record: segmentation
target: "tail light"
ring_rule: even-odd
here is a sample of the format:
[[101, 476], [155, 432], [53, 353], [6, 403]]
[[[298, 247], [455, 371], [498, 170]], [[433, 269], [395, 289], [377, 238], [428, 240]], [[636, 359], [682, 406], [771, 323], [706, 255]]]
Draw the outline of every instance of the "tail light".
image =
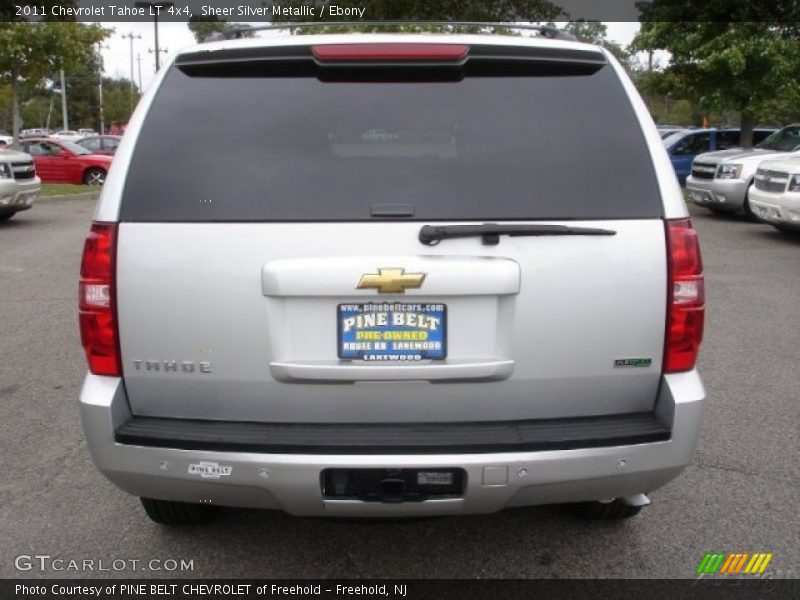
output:
[[121, 376], [121, 365], [115, 301], [115, 274], [117, 231], [117, 224], [94, 222], [85, 241], [81, 265], [79, 289], [79, 318], [81, 338], [90, 371], [95, 375]]
[[669, 373], [682, 372], [694, 368], [703, 334], [704, 320], [704, 282], [702, 261], [696, 232], [689, 219], [665, 220], [665, 227], [668, 255], [668, 309], [664, 359], [664, 372]]
[[358, 44], [329, 44], [312, 46], [312, 53], [318, 60], [325, 61], [390, 61], [394, 60], [421, 61], [456, 61], [465, 58], [470, 47], [462, 44], [391, 43], [362, 43]]

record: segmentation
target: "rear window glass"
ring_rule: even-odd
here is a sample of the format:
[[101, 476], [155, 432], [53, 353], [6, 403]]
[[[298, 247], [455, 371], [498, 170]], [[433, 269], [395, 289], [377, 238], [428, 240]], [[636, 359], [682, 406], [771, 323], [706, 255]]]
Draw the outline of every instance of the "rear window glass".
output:
[[688, 135], [680, 138], [680, 142], [671, 149], [670, 154], [677, 156], [692, 156], [710, 151], [710, 133], [707, 132]]
[[634, 113], [616, 74], [606, 65], [591, 75], [471, 77], [455, 82], [323, 82], [313, 77], [190, 77], [174, 67], [167, 76], [147, 116], [134, 151], [123, 196], [121, 220], [132, 221], [354, 221], [386, 218], [385, 207], [398, 207], [399, 217], [416, 220], [480, 220], [649, 218], [661, 216], [661, 204], [650, 155]]
[[740, 139], [741, 135], [739, 130], [734, 131], [717, 132], [717, 149], [722, 150], [740, 146]]
[[759, 143], [765, 139], [774, 132], [771, 130], [755, 130], [753, 133], [753, 143]]

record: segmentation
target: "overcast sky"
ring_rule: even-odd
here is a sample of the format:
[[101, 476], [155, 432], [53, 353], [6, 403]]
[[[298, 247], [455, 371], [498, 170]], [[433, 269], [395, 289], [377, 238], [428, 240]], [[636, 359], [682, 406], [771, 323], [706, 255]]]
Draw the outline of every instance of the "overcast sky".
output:
[[[131, 40], [121, 37], [131, 32], [134, 36], [140, 35], [141, 39], [133, 38], [134, 80], [138, 85], [139, 79], [139, 63], [141, 67], [141, 81], [144, 88], [148, 86], [154, 75], [155, 66], [154, 47], [154, 28], [152, 23], [119, 22], [121, 23], [102, 23], [106, 27], [114, 29], [114, 33], [103, 43], [109, 47], [102, 50], [106, 75], [114, 78], [131, 77]], [[165, 57], [195, 43], [194, 37], [189, 30], [186, 23], [169, 23], [159, 23], [159, 45], [162, 50], [167, 49], [169, 54], [162, 54], [162, 65]], [[630, 42], [639, 28], [639, 22], [608, 22], [608, 37], [626, 46]], [[140, 63], [136, 60], [138, 55], [141, 59]]]

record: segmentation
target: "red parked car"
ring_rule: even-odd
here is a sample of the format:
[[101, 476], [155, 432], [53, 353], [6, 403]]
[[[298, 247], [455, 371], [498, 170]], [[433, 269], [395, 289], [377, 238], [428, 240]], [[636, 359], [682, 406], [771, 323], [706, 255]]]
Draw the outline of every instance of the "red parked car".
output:
[[102, 185], [104, 181], [113, 157], [105, 155], [98, 155], [72, 142], [62, 141], [49, 138], [33, 138], [20, 141], [20, 145], [25, 153], [30, 154], [34, 161], [37, 174], [41, 179], [43, 183], [58, 183]]

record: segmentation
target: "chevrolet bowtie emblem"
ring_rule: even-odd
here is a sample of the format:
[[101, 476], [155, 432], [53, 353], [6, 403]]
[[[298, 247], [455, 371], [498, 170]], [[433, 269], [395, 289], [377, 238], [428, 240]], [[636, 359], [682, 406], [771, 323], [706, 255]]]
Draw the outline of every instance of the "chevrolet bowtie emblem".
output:
[[420, 288], [425, 278], [426, 273], [410, 273], [406, 274], [404, 268], [379, 268], [377, 274], [363, 274], [360, 279], [356, 289], [366, 289], [373, 288], [377, 289], [379, 293], [404, 293], [406, 288]]

